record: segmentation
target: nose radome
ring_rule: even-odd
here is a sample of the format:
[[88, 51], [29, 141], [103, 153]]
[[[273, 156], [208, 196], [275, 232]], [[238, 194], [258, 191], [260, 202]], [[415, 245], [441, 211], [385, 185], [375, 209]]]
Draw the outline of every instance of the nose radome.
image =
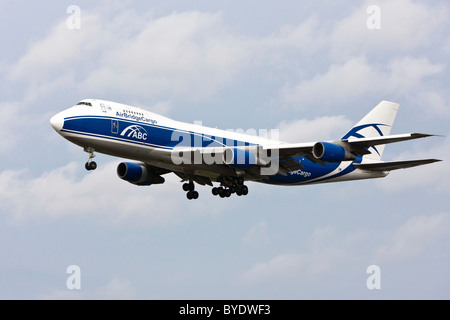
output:
[[59, 113], [55, 115], [50, 119], [50, 123], [52, 127], [53, 127], [55, 131], [59, 132], [62, 128], [64, 123], [64, 119], [62, 115]]

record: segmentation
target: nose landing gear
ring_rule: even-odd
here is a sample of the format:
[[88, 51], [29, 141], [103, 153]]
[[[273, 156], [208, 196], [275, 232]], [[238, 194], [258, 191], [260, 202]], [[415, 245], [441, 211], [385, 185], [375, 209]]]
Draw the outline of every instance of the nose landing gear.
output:
[[89, 148], [84, 148], [84, 151], [90, 154], [88, 160], [85, 165], [86, 170], [91, 171], [91, 170], [95, 170], [97, 167], [97, 163], [91, 160], [95, 157], [94, 151], [95, 152], [94, 148], [88, 147]]

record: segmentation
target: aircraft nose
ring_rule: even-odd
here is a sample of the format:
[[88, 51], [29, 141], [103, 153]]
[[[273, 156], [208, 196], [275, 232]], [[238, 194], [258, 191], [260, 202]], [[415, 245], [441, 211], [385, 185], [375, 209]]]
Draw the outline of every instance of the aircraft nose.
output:
[[59, 132], [62, 128], [64, 123], [64, 119], [62, 115], [59, 113], [55, 115], [50, 119], [50, 123], [52, 127], [53, 127], [55, 131]]

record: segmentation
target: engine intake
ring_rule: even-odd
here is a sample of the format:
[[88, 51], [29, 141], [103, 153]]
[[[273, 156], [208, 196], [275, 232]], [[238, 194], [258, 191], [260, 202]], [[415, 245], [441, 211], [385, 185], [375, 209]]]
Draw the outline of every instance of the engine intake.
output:
[[141, 186], [147, 186], [153, 184], [161, 184], [165, 182], [165, 179], [156, 173], [150, 170], [144, 165], [133, 163], [127, 162], [123, 162], [118, 165], [117, 169], [117, 173], [120, 178], [133, 184]]
[[313, 155], [316, 159], [321, 160], [327, 162], [338, 162], [345, 161], [354, 160], [357, 158], [342, 146], [327, 142], [317, 142], [313, 148]]

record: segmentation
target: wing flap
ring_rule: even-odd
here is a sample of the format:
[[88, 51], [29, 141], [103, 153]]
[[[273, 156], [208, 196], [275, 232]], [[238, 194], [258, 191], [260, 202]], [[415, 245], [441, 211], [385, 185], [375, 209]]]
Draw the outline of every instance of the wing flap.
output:
[[354, 162], [353, 166], [357, 168], [362, 170], [373, 171], [388, 171], [407, 168], [428, 164], [436, 162], [443, 161], [438, 159], [425, 159], [421, 160], [415, 160], [397, 161], [389, 162], [367, 163], [359, 164]]

